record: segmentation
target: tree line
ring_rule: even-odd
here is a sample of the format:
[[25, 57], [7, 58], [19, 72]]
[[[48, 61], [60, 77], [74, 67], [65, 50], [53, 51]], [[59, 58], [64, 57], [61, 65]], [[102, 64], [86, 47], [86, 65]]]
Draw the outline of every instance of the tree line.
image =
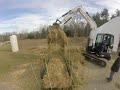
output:
[[[70, 24], [66, 26], [64, 26], [64, 30], [67, 36], [72, 37], [77, 37], [75, 36], [80, 37], [88, 37], [91, 29], [90, 28], [90, 27], [88, 23], [85, 25], [82, 23], [76, 23], [74, 26]], [[117, 9], [115, 14], [114, 14], [110, 16], [109, 13], [108, 9], [104, 8], [101, 12], [98, 12], [93, 15], [92, 14], [92, 19], [96, 22], [97, 26], [98, 27], [99, 27], [107, 22], [112, 19], [116, 17], [120, 16], [120, 10]]]
[[7, 41], [9, 41], [9, 37], [12, 35], [16, 35], [19, 40], [30, 39], [43, 39], [47, 37], [48, 29], [48, 27], [46, 26], [42, 26], [44, 27], [37, 29], [39, 30], [30, 31], [32, 32], [27, 32], [27, 30], [25, 30], [19, 33], [18, 32], [14, 32], [8, 33], [8, 32], [1, 34], [0, 35], [0, 42]]
[[[24, 31], [20, 33], [15, 32], [9, 33], [0, 34], [0, 41], [7, 41], [9, 40], [9, 36], [13, 34], [17, 35], [18, 39], [42, 39], [47, 37], [48, 31], [48, 26], [45, 25], [44, 27], [40, 28], [37, 30], [29, 32]], [[85, 25], [85, 23], [81, 22], [77, 22], [75, 23], [70, 23], [66, 25], [64, 25], [63, 30], [68, 37], [88, 37], [90, 32], [90, 27], [88, 23]], [[110, 17], [108, 9], [104, 8], [101, 12], [98, 12], [93, 15], [92, 14], [92, 18], [96, 23], [98, 27], [99, 27], [110, 20], [116, 17], [120, 16], [120, 10], [117, 9], [115, 14], [111, 15], [111, 17]]]

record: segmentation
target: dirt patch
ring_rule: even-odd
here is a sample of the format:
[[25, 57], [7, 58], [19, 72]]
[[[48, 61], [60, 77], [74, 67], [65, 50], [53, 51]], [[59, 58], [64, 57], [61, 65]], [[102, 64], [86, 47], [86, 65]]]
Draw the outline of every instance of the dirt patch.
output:
[[0, 82], [0, 89], [3, 90], [23, 90], [21, 86], [20, 87], [20, 83], [24, 83], [22, 82], [20, 82], [22, 78], [22, 77], [26, 71], [29, 64], [21, 64], [23, 65], [18, 65], [11, 67], [10, 73], [9, 71], [5, 76], [4, 74], [1, 78], [4, 80]]
[[13, 79], [17, 80], [19, 77], [20, 76], [27, 70], [25, 69], [20, 69], [22, 70], [15, 71], [11, 73], [11, 75], [13, 78]]
[[19, 87], [15, 84], [11, 82], [4, 82], [0, 83], [0, 90], [21, 90], [23, 89]]
[[27, 67], [31, 64], [29, 63], [25, 64], [17, 65], [11, 68], [13, 68], [12, 72], [10, 72], [10, 75], [13, 80], [17, 80], [21, 78], [21, 77], [25, 72], [27, 69]]
[[115, 85], [116, 88], [119, 89], [120, 89], [120, 84], [116, 82]]

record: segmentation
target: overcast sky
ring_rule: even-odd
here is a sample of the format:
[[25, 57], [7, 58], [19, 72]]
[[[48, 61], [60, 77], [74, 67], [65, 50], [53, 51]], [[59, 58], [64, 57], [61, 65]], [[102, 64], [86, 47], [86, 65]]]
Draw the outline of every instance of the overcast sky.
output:
[[120, 9], [120, 0], [0, 0], [0, 33], [7, 32], [18, 31], [22, 31], [28, 29], [26, 30], [30, 31], [37, 28], [41, 26], [41, 25], [48, 24], [48, 25], [53, 23], [58, 18], [65, 13], [71, 9], [77, 6], [82, 5], [88, 13], [93, 14], [97, 12], [100, 12], [103, 8], [107, 8], [108, 9], [110, 14], [114, 14], [116, 9]]

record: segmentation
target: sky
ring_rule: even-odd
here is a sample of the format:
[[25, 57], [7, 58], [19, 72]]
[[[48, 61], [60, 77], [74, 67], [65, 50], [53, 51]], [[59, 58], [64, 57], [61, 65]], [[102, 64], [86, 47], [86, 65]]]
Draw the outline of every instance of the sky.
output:
[[15, 32], [30, 31], [35, 30], [40, 27], [44, 25], [49, 25], [55, 22], [55, 20], [71, 9], [77, 6], [78, 6], [82, 5], [85, 10], [89, 13], [92, 14], [96, 14], [94, 13], [102, 11], [105, 7], [106, 8], [109, 10], [110, 15], [114, 14], [116, 10], [116, 9], [120, 9], [120, 0], [0, 0], [0, 33], [9, 32]]

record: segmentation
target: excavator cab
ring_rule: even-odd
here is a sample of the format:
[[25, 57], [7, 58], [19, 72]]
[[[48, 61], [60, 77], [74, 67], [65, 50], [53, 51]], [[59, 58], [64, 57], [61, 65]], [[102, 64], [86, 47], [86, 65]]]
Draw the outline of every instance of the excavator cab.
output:
[[95, 43], [94, 51], [97, 56], [105, 58], [108, 60], [112, 59], [111, 58], [110, 54], [112, 50], [114, 41], [114, 36], [110, 34], [97, 34], [96, 40]]

